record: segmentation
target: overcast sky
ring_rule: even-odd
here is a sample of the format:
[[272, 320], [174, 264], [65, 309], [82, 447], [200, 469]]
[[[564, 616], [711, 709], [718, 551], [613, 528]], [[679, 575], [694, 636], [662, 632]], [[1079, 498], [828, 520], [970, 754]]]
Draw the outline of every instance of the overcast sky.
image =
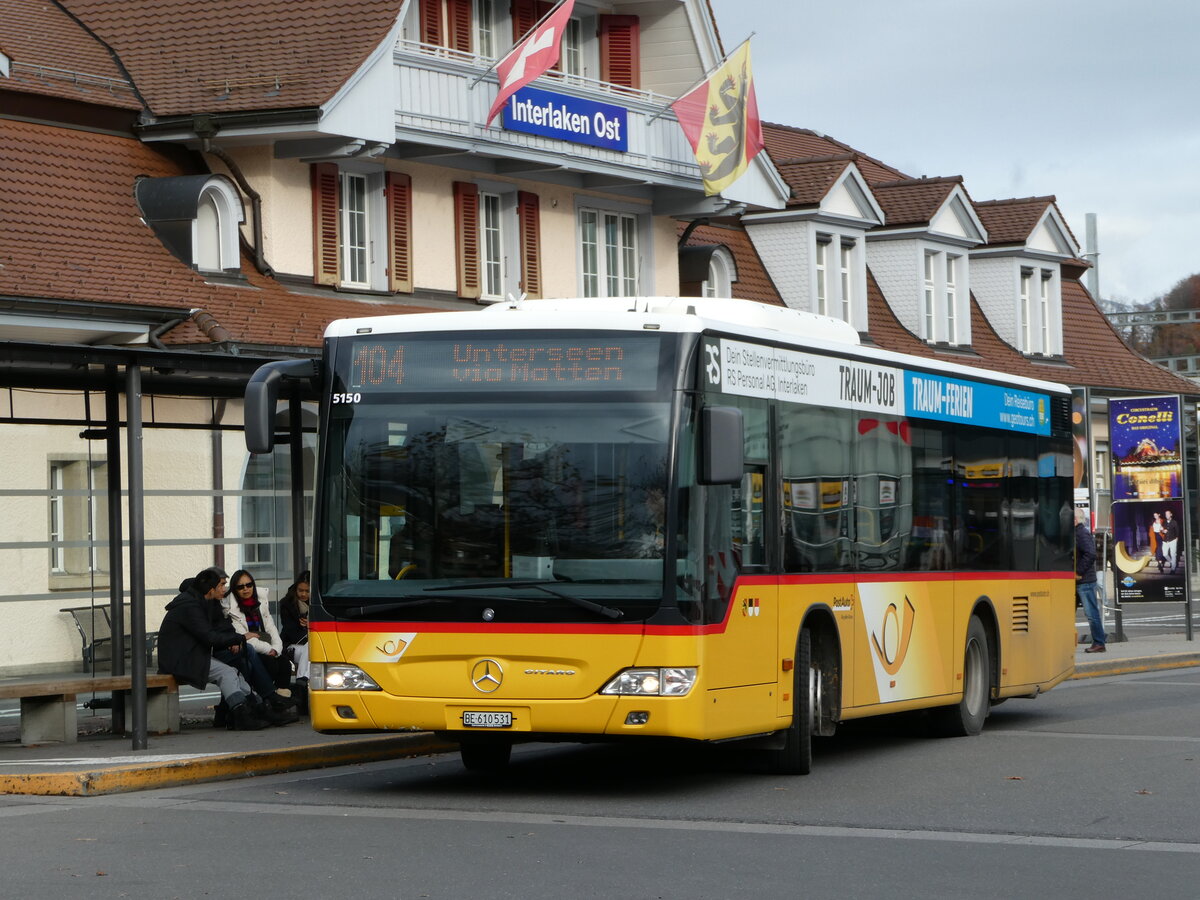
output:
[[974, 200], [1053, 195], [1080, 245], [1085, 242], [1085, 214], [1098, 215], [1101, 295], [1107, 299], [1144, 303], [1200, 268], [1200, 0], [828, 0], [711, 0], [727, 52], [750, 34], [758, 102], [763, 120], [820, 131], [914, 176], [960, 176]]

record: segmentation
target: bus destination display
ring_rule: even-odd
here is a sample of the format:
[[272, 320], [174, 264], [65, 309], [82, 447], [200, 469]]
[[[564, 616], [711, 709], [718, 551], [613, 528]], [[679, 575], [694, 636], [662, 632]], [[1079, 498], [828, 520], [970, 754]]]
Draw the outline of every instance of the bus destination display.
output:
[[363, 393], [389, 391], [442, 392], [468, 389], [472, 391], [553, 390], [582, 391], [622, 390], [651, 391], [657, 387], [660, 342], [657, 336], [572, 336], [550, 335], [540, 338], [490, 337], [485, 333], [467, 338], [386, 338], [358, 341], [339, 352], [339, 368], [345, 389]]

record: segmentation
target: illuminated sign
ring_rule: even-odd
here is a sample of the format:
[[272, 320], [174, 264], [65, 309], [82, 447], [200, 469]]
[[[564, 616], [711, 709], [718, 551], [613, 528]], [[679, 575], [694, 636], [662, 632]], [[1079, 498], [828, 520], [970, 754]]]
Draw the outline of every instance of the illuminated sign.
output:
[[503, 121], [506, 130], [522, 132], [624, 152], [628, 150], [627, 123], [627, 109], [618, 106], [526, 87], [512, 94], [504, 108]]
[[654, 391], [657, 387], [661, 341], [655, 336], [563, 336], [557, 333], [525, 338], [491, 337], [484, 333], [451, 337], [391, 337], [357, 340], [338, 350], [338, 370], [343, 390], [365, 393], [387, 391], [416, 392], [546, 390], [619, 390]]

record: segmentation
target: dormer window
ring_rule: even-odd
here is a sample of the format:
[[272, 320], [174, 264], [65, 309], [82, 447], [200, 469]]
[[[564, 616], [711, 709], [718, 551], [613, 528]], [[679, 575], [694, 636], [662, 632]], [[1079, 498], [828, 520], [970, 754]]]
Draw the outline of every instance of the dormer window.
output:
[[957, 281], [957, 274], [961, 257], [950, 254], [946, 254], [945, 302], [947, 339], [949, 343], [954, 344], [958, 343], [958, 332], [957, 323], [958, 315], [957, 306], [958, 302]]
[[142, 178], [136, 183], [135, 194], [144, 221], [151, 227], [167, 249], [183, 262], [203, 273], [236, 275], [240, 272], [239, 228], [245, 217], [240, 195], [232, 182], [222, 175], [197, 175], [160, 178]]
[[923, 251], [921, 315], [921, 338], [930, 343], [948, 344], [956, 346], [969, 341], [962, 324], [966, 313], [966, 274], [963, 255], [949, 250], [929, 248]]
[[815, 310], [819, 315], [830, 315], [828, 291], [828, 257], [831, 241], [826, 235], [818, 238], [816, 246], [815, 263], [816, 286], [815, 297]]
[[977, 205], [980, 216], [986, 221], [990, 236], [988, 245], [971, 250], [971, 268], [979, 275], [975, 295], [983, 312], [1002, 339], [1024, 354], [1057, 357], [1063, 353], [1061, 292], [1061, 263], [1078, 257], [1078, 249], [1051, 196], [982, 202]]
[[1020, 275], [1019, 308], [1018, 314], [1019, 336], [1019, 349], [1025, 354], [1053, 355], [1058, 352], [1056, 337], [1058, 330], [1055, 313], [1057, 292], [1055, 271], [1047, 268], [1022, 267]]

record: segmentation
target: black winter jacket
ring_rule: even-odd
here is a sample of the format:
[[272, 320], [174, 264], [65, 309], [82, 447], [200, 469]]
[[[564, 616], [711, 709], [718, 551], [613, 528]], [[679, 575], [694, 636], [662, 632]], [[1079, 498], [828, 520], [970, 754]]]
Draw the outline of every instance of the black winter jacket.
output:
[[166, 607], [166, 613], [159, 629], [158, 652], [160, 673], [173, 675], [178, 681], [202, 690], [208, 682], [213, 650], [244, 643], [244, 637], [236, 632], [231, 622], [224, 614], [219, 600], [209, 600], [196, 592], [193, 579], [186, 579], [180, 586], [180, 592]]

